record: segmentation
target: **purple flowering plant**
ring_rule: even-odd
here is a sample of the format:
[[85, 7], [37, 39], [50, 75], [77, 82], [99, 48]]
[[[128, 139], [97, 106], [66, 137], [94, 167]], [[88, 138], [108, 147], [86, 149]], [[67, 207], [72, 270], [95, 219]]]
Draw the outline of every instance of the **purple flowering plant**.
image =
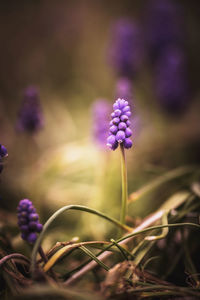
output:
[[100, 148], [105, 149], [106, 145], [106, 141], [108, 133], [108, 125], [109, 115], [111, 110], [111, 106], [109, 102], [107, 100], [103, 99], [99, 99], [95, 101], [94, 102], [92, 106], [92, 116], [93, 120], [92, 125], [93, 134], [93, 138], [95, 142]]
[[155, 87], [157, 96], [162, 108], [171, 113], [176, 113], [182, 111], [186, 107], [189, 97], [188, 77], [187, 74], [186, 61], [184, 53], [179, 47], [173, 46], [168, 46], [159, 58], [156, 64], [155, 69]]
[[127, 187], [127, 169], [126, 164], [125, 149], [128, 149], [132, 147], [132, 141], [130, 138], [132, 135], [132, 131], [130, 128], [131, 123], [130, 120], [131, 113], [130, 108], [128, 101], [119, 98], [113, 105], [113, 110], [115, 110], [111, 113], [110, 130], [109, 135], [107, 139], [107, 146], [112, 150], [116, 150], [120, 144], [121, 155], [121, 159], [122, 181], [122, 202], [121, 215], [120, 219], [122, 224], [125, 224], [125, 219], [127, 203], [127, 198], [128, 194]]
[[132, 142], [130, 138], [132, 135], [132, 131], [130, 128], [131, 123], [130, 120], [131, 113], [130, 108], [128, 101], [127, 101], [123, 99], [119, 99], [114, 103], [113, 108], [114, 110], [111, 115], [112, 120], [110, 122], [110, 130], [109, 135], [107, 139], [107, 145], [110, 149], [115, 150], [116, 150], [119, 144], [123, 146], [124, 148], [128, 149], [132, 147]]
[[37, 88], [33, 86], [28, 86], [24, 91], [24, 97], [22, 105], [18, 114], [18, 118], [17, 122], [16, 127], [19, 132], [26, 132], [32, 134], [36, 133], [37, 132], [44, 127], [44, 120], [39, 97], [39, 93]]
[[3, 163], [4, 157], [5, 159], [8, 155], [8, 153], [6, 147], [4, 145], [0, 144], [0, 174], [2, 172], [3, 168]]
[[115, 71], [119, 76], [123, 76], [128, 78], [132, 78], [137, 74], [141, 61], [142, 55], [141, 35], [139, 27], [136, 23], [128, 19], [124, 18], [117, 21], [113, 26], [110, 46], [109, 51], [109, 60], [110, 64]]
[[26, 241], [31, 244], [34, 244], [37, 238], [37, 233], [41, 232], [43, 227], [41, 223], [39, 221], [39, 217], [37, 213], [35, 208], [32, 203], [29, 199], [24, 199], [19, 202], [18, 208], [17, 206], [18, 218], [18, 224], [21, 232], [21, 236], [23, 240], [27, 240]]

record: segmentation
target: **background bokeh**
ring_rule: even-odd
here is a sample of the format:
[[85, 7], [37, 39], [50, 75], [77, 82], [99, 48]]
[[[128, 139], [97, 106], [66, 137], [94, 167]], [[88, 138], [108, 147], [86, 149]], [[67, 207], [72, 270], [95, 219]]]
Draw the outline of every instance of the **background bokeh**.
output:
[[[108, 149], [101, 149], [96, 145], [92, 136], [93, 129], [92, 108], [93, 101], [100, 98], [106, 99], [112, 104], [115, 99], [115, 90], [117, 75], [109, 63], [108, 53], [111, 41], [111, 28], [119, 18], [128, 18], [136, 21], [141, 30], [141, 38], [143, 45], [143, 60], [137, 75], [132, 80], [134, 112], [138, 119], [134, 132], [134, 147], [127, 151], [129, 193], [133, 192], [154, 178], [173, 168], [189, 164], [198, 164], [200, 147], [199, 137], [200, 133], [199, 118], [200, 107], [199, 100], [200, 94], [199, 88], [200, 46], [199, 25], [200, 1], [173, 1], [181, 6], [181, 16], [183, 21], [184, 41], [183, 46], [186, 59], [189, 93], [186, 108], [177, 114], [172, 114], [164, 111], [156, 97], [154, 83], [154, 68], [148, 58], [148, 48], [145, 43], [148, 1], [103, 1], [92, 0], [78, 1], [32, 1], [4, 1], [0, 2], [0, 43], [0, 143], [7, 147], [9, 155], [0, 182], [1, 207], [8, 217], [8, 221], [16, 222], [13, 216], [19, 200], [23, 198], [30, 198], [40, 212], [42, 223], [59, 207], [70, 204], [79, 204], [91, 206], [118, 218], [121, 196], [119, 154], [117, 150], [113, 152]], [[23, 91], [29, 85], [36, 85], [40, 91], [40, 97], [45, 123], [44, 128], [35, 135], [16, 132], [17, 115], [22, 101]], [[71, 211], [68, 215], [60, 217], [52, 234], [53, 240], [70, 238], [75, 235], [102, 237], [108, 233], [108, 225], [94, 217], [83, 216]], [[129, 206], [129, 215], [143, 217], [158, 207], [161, 202], [172, 194], [178, 188], [175, 181]], [[60, 234], [58, 238], [58, 227]]]

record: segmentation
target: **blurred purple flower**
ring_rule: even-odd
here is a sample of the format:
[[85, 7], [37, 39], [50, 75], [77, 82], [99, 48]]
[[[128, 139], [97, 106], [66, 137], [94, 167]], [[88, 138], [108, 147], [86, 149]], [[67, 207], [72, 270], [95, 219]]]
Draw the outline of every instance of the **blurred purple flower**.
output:
[[185, 57], [183, 53], [180, 48], [174, 47], [168, 47], [163, 53], [157, 62], [155, 70], [156, 74], [155, 81], [156, 87], [156, 91], [159, 101], [163, 108], [172, 113], [175, 113], [181, 110], [186, 106], [188, 99], [189, 93], [185, 61]]
[[141, 62], [141, 36], [139, 28], [137, 24], [127, 19], [121, 19], [114, 24], [112, 32], [111, 42], [109, 56], [109, 61], [111, 65], [119, 76], [124, 76], [129, 78], [135, 76], [138, 70], [139, 66]]
[[8, 156], [8, 153], [6, 147], [5, 149], [5, 145], [4, 147], [1, 143], [0, 146], [0, 159], [4, 158], [4, 157]]
[[7, 149], [1, 144], [0, 145], [0, 174], [2, 172], [3, 168], [3, 158], [7, 157], [8, 155]]
[[92, 106], [93, 127], [93, 136], [96, 143], [99, 147], [104, 148], [105, 148], [107, 136], [108, 136], [109, 128], [108, 124], [109, 120], [109, 115], [111, 111], [111, 106], [109, 102], [105, 100], [101, 99], [99, 99], [95, 101]]
[[39, 95], [37, 88], [33, 86], [30, 86], [24, 90], [24, 98], [18, 117], [17, 126], [16, 126], [18, 131], [22, 131], [28, 132], [33, 134], [42, 128], [44, 124], [43, 116], [40, 104]]
[[29, 199], [24, 199], [19, 202], [18, 208], [17, 206], [18, 216], [18, 224], [20, 228], [22, 234], [21, 235], [22, 239], [23, 239], [32, 244], [36, 241], [37, 237], [37, 233], [41, 232], [43, 227], [43, 225], [39, 223], [39, 217], [32, 203]]
[[117, 81], [116, 88], [116, 96], [117, 98], [126, 99], [130, 102], [133, 97], [132, 84], [132, 82], [127, 78], [123, 77], [121, 78]]
[[159, 56], [163, 49], [170, 44], [182, 45], [184, 40], [183, 20], [183, 16], [181, 8], [178, 4], [173, 1], [169, 0], [153, 0], [148, 3], [146, 15], [146, 38], [151, 58], [155, 59]]
[[117, 99], [113, 106], [114, 111], [111, 115], [112, 121], [111, 119], [110, 126], [110, 131], [109, 135], [107, 139], [107, 145], [110, 149], [114, 150], [118, 148], [118, 144], [123, 144], [123, 146], [127, 149], [132, 147], [132, 142], [130, 138], [132, 134], [132, 132], [130, 128], [130, 123], [131, 125], [130, 119], [131, 113], [129, 103], [123, 99]]

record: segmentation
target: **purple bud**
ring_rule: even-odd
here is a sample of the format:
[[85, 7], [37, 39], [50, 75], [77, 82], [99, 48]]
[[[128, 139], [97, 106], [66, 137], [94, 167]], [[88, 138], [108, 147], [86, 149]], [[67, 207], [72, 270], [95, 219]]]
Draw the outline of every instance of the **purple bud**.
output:
[[[119, 104], [115, 102], [113, 105], [113, 109], [115, 110], [119, 108], [118, 105]], [[112, 115], [111, 116], [112, 118]]]
[[122, 143], [123, 142], [125, 138], [125, 134], [124, 131], [120, 130], [119, 130], [116, 135], [116, 141], [120, 143]]
[[32, 221], [37, 221], [38, 219], [39, 218], [37, 213], [31, 213], [29, 216], [29, 220]]
[[127, 126], [130, 126], [131, 124], [130, 120], [127, 120], [126, 122]]
[[126, 106], [125, 105], [126, 101], [123, 99], [119, 99], [117, 100], [118, 102], [119, 108], [122, 109]]
[[127, 137], [124, 141], [124, 146], [127, 150], [128, 149], [132, 147], [132, 141], [128, 138]]
[[115, 143], [111, 146], [111, 150], [116, 150], [118, 146], [118, 142], [116, 140]]
[[118, 126], [118, 129], [121, 130], [125, 130], [127, 127], [126, 123], [122, 122], [120, 122]]
[[110, 135], [107, 139], [107, 146], [109, 146], [111, 148], [115, 143], [116, 142], [115, 135]]
[[131, 112], [130, 111], [126, 111], [124, 114], [129, 117], [131, 116]]
[[118, 132], [118, 127], [115, 125], [114, 125], [110, 127], [110, 131], [112, 134], [116, 134], [117, 130]]
[[[123, 114], [121, 117], [121, 121], [124, 122], [128, 121], [128, 116]], [[130, 121], [129, 120], [129, 122], [130, 122]]]
[[126, 138], [130, 137], [132, 134], [132, 130], [130, 128], [126, 128], [125, 132]]
[[36, 241], [37, 237], [37, 234], [33, 232], [31, 232], [27, 237], [27, 241], [31, 244], [32, 244]]
[[35, 213], [36, 211], [36, 209], [31, 205], [30, 207], [29, 205], [28, 212], [31, 213]]
[[[121, 114], [122, 113], [120, 109], [116, 109], [114, 112], [114, 116], [119, 117]], [[111, 115], [112, 117], [112, 114]]]
[[120, 123], [120, 118], [119, 117], [115, 117], [113, 120], [113, 124], [118, 125], [119, 121]]
[[37, 225], [37, 232], [40, 233], [42, 231], [43, 227], [43, 225], [39, 223]]
[[122, 113], [128, 112], [126, 111], [130, 111], [130, 106], [125, 106], [122, 111], [124, 112]]

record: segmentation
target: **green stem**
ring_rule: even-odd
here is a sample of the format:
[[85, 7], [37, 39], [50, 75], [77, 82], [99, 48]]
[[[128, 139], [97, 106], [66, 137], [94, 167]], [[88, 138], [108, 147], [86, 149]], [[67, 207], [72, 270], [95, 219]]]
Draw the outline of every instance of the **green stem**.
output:
[[123, 224], [125, 224], [126, 211], [127, 205], [127, 187], [128, 189], [127, 180], [127, 176], [126, 159], [124, 147], [121, 143], [120, 145], [121, 159], [121, 170], [122, 188], [122, 200], [121, 209], [120, 222]]
[[37, 239], [32, 252], [31, 267], [32, 274], [34, 274], [36, 264], [36, 260], [37, 252], [40, 246], [46, 232], [46, 231], [51, 224], [59, 215], [65, 211], [72, 210], [76, 210], [83, 211], [94, 214], [107, 220], [123, 229], [129, 231], [130, 233], [131, 228], [110, 217], [98, 211], [85, 206], [77, 205], [67, 205], [69, 206], [65, 206], [56, 211], [47, 221], [44, 225], [43, 228], [42, 232], [40, 234]]

